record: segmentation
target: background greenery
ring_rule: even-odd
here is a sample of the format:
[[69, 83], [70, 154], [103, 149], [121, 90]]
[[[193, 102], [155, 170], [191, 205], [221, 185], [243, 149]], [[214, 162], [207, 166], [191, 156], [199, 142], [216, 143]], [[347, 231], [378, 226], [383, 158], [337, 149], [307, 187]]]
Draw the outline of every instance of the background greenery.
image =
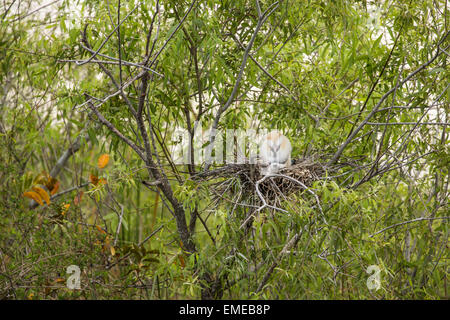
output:
[[[449, 165], [448, 122], [450, 94], [449, 83], [449, 1], [299, 1], [244, 0], [152, 1], [54, 1], [4, 0], [0, 7], [0, 298], [13, 299], [198, 299], [213, 286], [212, 298], [249, 299], [448, 299], [448, 201]], [[284, 207], [289, 213], [263, 210], [253, 224], [255, 232], [245, 237], [239, 227], [248, 209], [225, 201], [215, 202], [210, 182], [198, 183], [191, 178], [205, 167], [173, 166], [168, 152], [174, 127], [181, 126], [192, 130], [195, 120], [208, 129], [222, 109], [218, 129], [279, 128], [292, 140], [294, 158], [320, 154], [319, 161], [327, 163], [348, 140], [336, 161], [341, 169], [312, 184], [325, 212], [321, 219], [308, 192], [300, 192]], [[147, 187], [141, 182], [155, 179], [144, 160], [98, 119], [86, 102], [89, 97], [96, 104], [105, 99], [98, 110], [125, 136], [143, 149], [144, 141], [130, 106], [144, 105], [143, 118], [158, 156], [157, 170], [166, 174], [175, 198], [172, 202], [158, 185]], [[23, 194], [39, 184], [47, 194], [56, 190], [49, 204], [35, 205]], [[66, 268], [73, 263], [81, 268], [81, 290], [66, 289]], [[172, 213], [178, 202], [190, 228], [189, 243], [182, 238]], [[366, 269], [370, 264], [381, 267], [381, 289], [368, 291]], [[148, 57], [146, 65], [164, 77], [149, 72], [127, 84], [144, 69], [122, 62], [144, 63]], [[289, 252], [282, 252], [293, 233], [303, 232]], [[111, 157], [103, 169], [98, 159], [103, 153]], [[87, 45], [101, 53], [91, 60]], [[106, 98], [127, 83], [121, 94]], [[61, 168], [56, 165], [67, 152]]]

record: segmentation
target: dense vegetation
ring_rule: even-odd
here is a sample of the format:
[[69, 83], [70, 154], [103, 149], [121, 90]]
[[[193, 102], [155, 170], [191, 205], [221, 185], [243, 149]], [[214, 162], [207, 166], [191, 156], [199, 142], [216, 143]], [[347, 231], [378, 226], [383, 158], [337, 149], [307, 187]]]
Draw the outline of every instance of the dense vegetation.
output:
[[[59, 1], [3, 0], [0, 6], [0, 297], [7, 299], [197, 299], [202, 298], [261, 299], [447, 299], [448, 262], [449, 106], [450, 6], [447, 0], [372, 1], [228, 0]], [[176, 127], [186, 128], [192, 141], [196, 139], [194, 128], [280, 130], [293, 142], [293, 158], [312, 157], [327, 169], [321, 178], [283, 201], [283, 211], [267, 207], [258, 211], [249, 233], [239, 228], [252, 206], [217, 197], [214, 189], [224, 178], [196, 181], [195, 176], [218, 166], [175, 164], [170, 152]], [[78, 265], [81, 271], [80, 289], [67, 289], [67, 266]], [[373, 264], [380, 268], [381, 288], [369, 290], [367, 268]], [[244, 190], [235, 180], [232, 195]], [[206, 146], [216, 140], [208, 135]]]

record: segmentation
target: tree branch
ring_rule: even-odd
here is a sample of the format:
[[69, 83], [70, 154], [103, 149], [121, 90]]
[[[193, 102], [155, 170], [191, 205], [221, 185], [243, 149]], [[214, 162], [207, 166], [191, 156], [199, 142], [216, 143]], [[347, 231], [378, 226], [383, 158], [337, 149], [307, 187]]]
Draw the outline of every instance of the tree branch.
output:
[[[432, 63], [437, 59], [440, 54], [442, 54], [442, 51], [438, 49], [435, 55], [429, 60], [423, 64], [413, 72], [411, 73], [403, 80], [396, 86], [390, 90], [382, 96], [377, 104], [370, 113], [352, 133], [348, 137], [344, 143], [339, 147], [337, 151], [332, 158], [327, 164], [327, 166], [330, 166], [337, 162], [346, 147], [351, 143], [353, 139], [372, 117], [377, 111], [385, 100], [389, 96], [394, 92], [400, 87], [407, 82], [417, 74], [428, 67]], [[449, 30], [442, 38], [439, 42], [437, 47], [446, 39], [450, 32]]]

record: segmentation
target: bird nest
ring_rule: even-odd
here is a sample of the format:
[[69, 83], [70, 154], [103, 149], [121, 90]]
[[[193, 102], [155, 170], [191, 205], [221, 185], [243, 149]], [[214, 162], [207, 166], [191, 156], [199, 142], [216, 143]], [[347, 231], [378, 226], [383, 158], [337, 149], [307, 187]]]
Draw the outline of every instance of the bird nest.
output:
[[206, 181], [212, 181], [208, 189], [219, 199], [231, 201], [235, 204], [242, 204], [243, 199], [246, 204], [251, 203], [256, 207], [260, 208], [265, 207], [277, 207], [290, 196], [302, 190], [307, 190], [310, 194], [314, 194], [311, 190], [312, 183], [322, 178], [326, 170], [324, 165], [316, 157], [300, 158], [294, 160], [292, 165], [288, 167], [280, 169], [278, 173], [266, 176], [261, 174], [261, 166], [258, 164], [250, 164], [247, 160], [243, 163], [237, 164], [230, 164], [207, 171], [201, 173], [196, 176], [196, 179]]

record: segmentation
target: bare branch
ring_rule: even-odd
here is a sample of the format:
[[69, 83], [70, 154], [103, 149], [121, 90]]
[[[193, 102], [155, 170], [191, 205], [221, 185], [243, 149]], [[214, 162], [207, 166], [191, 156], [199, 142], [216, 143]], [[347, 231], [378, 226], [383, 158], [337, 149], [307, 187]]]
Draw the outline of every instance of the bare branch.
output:
[[286, 254], [294, 247], [296, 246], [303, 232], [303, 230], [301, 230], [301, 231], [293, 235], [285, 245], [278, 255], [269, 268], [261, 281], [258, 286], [255, 292], [257, 293], [261, 291], [269, 279], [271, 275], [276, 267], [281, 261]]
[[[239, 71], [232, 91], [228, 99], [225, 104], [220, 107], [214, 119], [211, 129], [209, 144], [206, 150], [206, 162], [205, 171], [209, 170], [211, 164], [210, 160], [214, 144], [219, 121], [223, 113], [229, 108], [232, 103], [239, 88], [240, 84], [246, 65], [249, 54], [258, 33], [263, 24], [270, 15], [278, 6], [278, 1], [273, 4], [259, 17], [257, 25], [247, 46], [244, 53]], [[274, 7], [267, 15], [266, 12], [273, 6]]]
[[92, 102], [88, 101], [88, 105], [90, 109], [94, 112], [100, 122], [104, 125], [119, 138], [127, 144], [145, 161], [145, 157], [140, 147], [139, 147], [132, 141], [128, 138], [123, 135], [117, 128], [102, 115], [92, 103]]
[[[429, 60], [423, 64], [413, 72], [411, 73], [403, 80], [397, 85], [382, 96], [377, 104], [370, 113], [352, 133], [348, 137], [344, 143], [340, 146], [335, 154], [332, 158], [328, 163], [328, 166], [332, 165], [337, 162], [346, 147], [351, 143], [353, 139], [365, 125], [369, 120], [375, 114], [387, 97], [397, 90], [398, 87], [400, 87], [407, 82], [417, 74], [428, 67], [432, 63], [435, 61], [442, 52], [441, 50], [437, 50], [436, 54]], [[438, 46], [445, 40], [450, 33], [450, 30], [442, 38], [439, 42]]]
[[407, 221], [406, 221], [392, 225], [381, 230], [376, 232], [376, 233], [370, 235], [369, 237], [372, 237], [379, 234], [384, 232], [387, 230], [400, 226], [415, 222], [422, 221], [440, 220], [441, 219], [447, 220], [450, 219], [450, 217], [430, 217], [432, 218], [425, 217], [421, 217], [419, 218], [414, 219]]
[[83, 65], [92, 61], [103, 47], [122, 24], [123, 22], [127, 20], [130, 15], [135, 11], [142, 2], [141, 1], [136, 4], [136, 5], [125, 17], [122, 21], [119, 22], [117, 26], [116, 25], [112, 32], [111, 31], [99, 47], [91, 57], [81, 63], [77, 63], [77, 65]]

